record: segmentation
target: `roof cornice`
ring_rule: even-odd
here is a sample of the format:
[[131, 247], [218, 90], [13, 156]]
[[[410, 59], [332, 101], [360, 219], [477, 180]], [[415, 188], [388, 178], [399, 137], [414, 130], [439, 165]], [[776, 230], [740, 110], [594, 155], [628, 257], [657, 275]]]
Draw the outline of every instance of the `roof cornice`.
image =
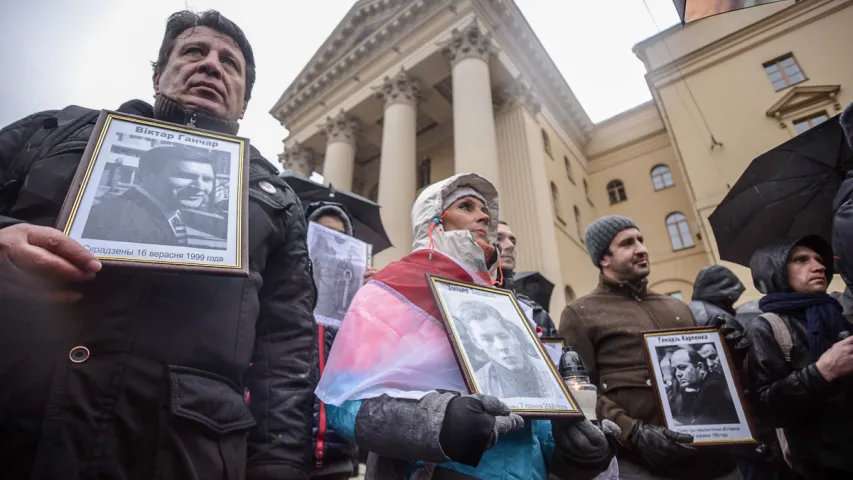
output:
[[[682, 56], [673, 59], [669, 62], [647, 73], [648, 80], [659, 88], [697, 72], [714, 65], [723, 59], [752, 48], [762, 35], [773, 38], [832, 14], [853, 4], [853, 0], [814, 0], [798, 2], [793, 5]], [[634, 53], [648, 66], [647, 60], [638, 48]], [[638, 45], [649, 46], [657, 36]], [[668, 31], [659, 39], [665, 42]]]
[[[389, 47], [417, 20], [428, 13], [453, 3], [453, 0], [380, 0], [368, 3], [357, 3], [344, 18], [272, 108], [269, 112], [283, 124], [287, 123], [291, 116], [322, 93], [329, 90], [340, 82], [351, 71], [363, 65], [363, 61], [373, 56], [379, 51]], [[362, 26], [378, 15], [394, 10], [400, 9], [375, 31], [355, 45], [347, 44], [353, 34]]]

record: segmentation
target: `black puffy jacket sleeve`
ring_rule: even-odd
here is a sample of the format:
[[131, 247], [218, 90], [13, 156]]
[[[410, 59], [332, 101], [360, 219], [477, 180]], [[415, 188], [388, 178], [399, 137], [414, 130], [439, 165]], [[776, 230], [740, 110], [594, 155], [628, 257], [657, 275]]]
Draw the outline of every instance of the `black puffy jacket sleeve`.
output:
[[849, 172], [839, 188], [833, 203], [834, 214], [832, 236], [832, 245], [833, 251], [836, 256], [836, 272], [842, 275], [845, 281], [853, 280], [853, 244], [850, 240], [853, 236], [853, 172]]
[[45, 111], [28, 116], [9, 125], [0, 130], [0, 228], [23, 222], [16, 219], [6, 216], [9, 202], [13, 203], [17, 194], [18, 185], [15, 184], [22, 179], [15, 178], [11, 169], [13, 163], [20, 153], [24, 151], [27, 141], [42, 127], [44, 120], [55, 115], [57, 111]]
[[751, 342], [747, 365], [751, 390], [757, 403], [757, 412], [771, 422], [773, 427], [787, 427], [809, 419], [810, 415], [825, 402], [827, 395], [835, 389], [818, 371], [815, 362], [794, 369], [785, 359], [782, 351], [774, 336], [770, 324], [763, 318], [759, 317], [753, 321], [747, 331], [747, 337]]
[[256, 326], [256, 339], [248, 385], [251, 392], [250, 408], [258, 424], [250, 435], [246, 478], [250, 480], [284, 479], [307, 479], [306, 468], [311, 455], [314, 390], [318, 381], [317, 330], [313, 315], [316, 299], [316, 292], [306, 242], [307, 227], [300, 204], [292, 190], [285, 186], [282, 193], [288, 198], [284, 203], [287, 207], [280, 214], [282, 238], [277, 248], [269, 254], [262, 274], [263, 284], [260, 294], [260, 313]]

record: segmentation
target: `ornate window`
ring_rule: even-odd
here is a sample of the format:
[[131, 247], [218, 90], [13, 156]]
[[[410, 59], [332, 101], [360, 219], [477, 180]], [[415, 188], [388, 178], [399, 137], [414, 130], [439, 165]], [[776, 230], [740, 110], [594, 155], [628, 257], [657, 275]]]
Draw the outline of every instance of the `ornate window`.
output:
[[576, 205], [573, 207], [577, 234], [579, 239], [581, 243], [585, 243], [584, 242], [583, 230], [581, 224], [581, 214], [579, 209]]
[[651, 174], [653, 182], [654, 188], [657, 191], [672, 187], [674, 186], [674, 180], [670, 168], [666, 165], [658, 165], [652, 169]]
[[568, 157], [564, 156], [563, 158], [567, 176], [570, 181], [574, 184], [575, 182], [573, 173], [573, 169], [570, 161]]
[[550, 184], [552, 200], [552, 203], [555, 215], [559, 218], [561, 217], [559, 205], [559, 192], [555, 183], [551, 182]]
[[795, 130], [797, 134], [803, 133], [811, 128], [816, 126], [824, 122], [830, 118], [825, 110], [816, 114], [811, 115], [807, 117], [792, 121]]
[[675, 212], [666, 217], [666, 225], [670, 237], [671, 245], [673, 250], [680, 250], [694, 246], [694, 242], [686, 216], [679, 212]]
[[418, 189], [423, 188], [431, 184], [431, 159], [428, 157], [421, 160], [418, 169]]
[[786, 55], [766, 63], [763, 66], [768, 78], [776, 91], [782, 90], [788, 87], [802, 82], [807, 79], [791, 53]]
[[623, 202], [627, 200], [627, 197], [625, 187], [621, 180], [615, 179], [617, 180], [613, 180], [607, 184], [607, 190], [609, 199], [611, 205]]
[[553, 158], [552, 149], [550, 139], [548, 135], [545, 131], [546, 130], [542, 129], [541, 132], [543, 142], [543, 146], [545, 153]]

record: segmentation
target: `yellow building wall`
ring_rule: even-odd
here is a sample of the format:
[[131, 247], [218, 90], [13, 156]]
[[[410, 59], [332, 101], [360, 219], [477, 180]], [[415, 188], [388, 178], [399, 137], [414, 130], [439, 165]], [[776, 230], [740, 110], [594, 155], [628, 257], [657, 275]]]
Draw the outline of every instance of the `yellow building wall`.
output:
[[[692, 285], [700, 269], [710, 264], [700, 234], [699, 226], [680, 166], [654, 104], [648, 103], [600, 124], [586, 149], [590, 157], [590, 177], [591, 195], [600, 215], [620, 214], [633, 219], [643, 232], [651, 263], [650, 286], [655, 292], [667, 294], [678, 293], [688, 302], [692, 294]], [[693, 247], [673, 251], [666, 223], [666, 217], [675, 212], [685, 214], [693, 234]], [[654, 189], [651, 172], [658, 165], [667, 165], [672, 173], [675, 185], [658, 191]], [[617, 178], [625, 185], [627, 200], [611, 205], [606, 185]]]
[[[763, 68], [764, 63], [789, 53], [793, 54], [807, 80], [797, 86], [842, 85], [837, 99], [842, 107], [853, 100], [853, 63], [841, 60], [847, 56], [847, 47], [853, 40], [853, 9], [849, 6], [828, 16], [819, 17], [795, 29], [788, 23], [769, 30], [753, 48], [743, 48], [735, 44], [725, 51], [727, 57], [703, 60], [708, 64], [702, 67], [702, 58], [692, 61], [698, 67], [684, 73], [684, 77], [655, 78], [655, 72], [649, 73], [657, 100], [668, 119], [669, 127], [680, 151], [685, 171], [695, 197], [695, 206], [700, 215], [717, 259], [716, 245], [707, 219], [753, 158], [791, 138], [794, 134], [788, 118], [787, 128], [781, 128], [778, 121], [766, 116], [766, 111], [786, 94], [791, 87], [778, 92], [774, 90]], [[752, 286], [749, 269], [723, 262], [737, 273], [748, 288], [742, 300], [755, 298], [760, 295]], [[714, 136], [724, 146], [711, 150], [710, 134], [701, 121], [700, 109]], [[805, 110], [801, 114], [824, 110], [831, 116], [839, 112], [830, 104]], [[689, 26], [679, 34], [686, 40], [693, 26]], [[822, 2], [828, 5], [841, 5], [842, 2]], [[655, 54], [660, 55], [660, 45], [655, 47]], [[676, 43], [670, 37], [668, 44]], [[685, 82], [691, 87], [688, 93]], [[715, 21], [722, 22], [725, 16]]]

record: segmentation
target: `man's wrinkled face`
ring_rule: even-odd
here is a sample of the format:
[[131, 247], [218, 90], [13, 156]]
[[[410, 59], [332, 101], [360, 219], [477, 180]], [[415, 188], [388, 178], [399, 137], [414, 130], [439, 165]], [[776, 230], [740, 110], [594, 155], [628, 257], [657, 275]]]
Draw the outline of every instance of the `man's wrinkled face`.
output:
[[787, 273], [789, 286], [794, 292], [801, 293], [826, 293], [828, 285], [826, 274], [825, 260], [813, 250], [805, 246], [796, 246], [790, 252], [787, 267]]
[[679, 383], [681, 387], [694, 389], [698, 389], [704, 377], [705, 373], [699, 366], [693, 364], [690, 360], [689, 353], [685, 350], [678, 350], [671, 356], [671, 365], [676, 379]]
[[502, 249], [502, 251], [500, 259], [502, 268], [506, 270], [514, 271], [516, 267], [516, 238], [509, 226], [499, 223], [498, 228], [498, 242]]
[[718, 352], [713, 344], [705, 344], [697, 352], [705, 361], [708, 366], [710, 371], [723, 374], [722, 367]]
[[169, 197], [160, 199], [168, 207], [177, 209], [190, 208], [200, 208], [213, 190], [215, 179], [213, 167], [207, 163], [183, 160], [172, 163], [168, 166], [164, 173], [167, 177], [168, 181], [165, 185], [168, 189], [163, 193]]
[[185, 106], [194, 108], [223, 119], [234, 120], [242, 118], [247, 105], [245, 97], [246, 87], [246, 69], [245, 60], [240, 50], [231, 38], [208, 27], [201, 26], [188, 29], [177, 37], [167, 63], [159, 74], [154, 76], [154, 85], [155, 93], [159, 93]]
[[618, 282], [636, 282], [648, 277], [650, 270], [648, 251], [644, 244], [644, 238], [638, 228], [629, 228], [618, 233], [611, 242], [609, 252], [605, 254], [600, 264], [603, 272], [609, 278]]
[[467, 327], [476, 345], [488, 355], [491, 360], [511, 371], [519, 371], [524, 369], [525, 363], [521, 344], [514, 335], [503, 328], [499, 320], [491, 318], [485, 318], [468, 322]]

